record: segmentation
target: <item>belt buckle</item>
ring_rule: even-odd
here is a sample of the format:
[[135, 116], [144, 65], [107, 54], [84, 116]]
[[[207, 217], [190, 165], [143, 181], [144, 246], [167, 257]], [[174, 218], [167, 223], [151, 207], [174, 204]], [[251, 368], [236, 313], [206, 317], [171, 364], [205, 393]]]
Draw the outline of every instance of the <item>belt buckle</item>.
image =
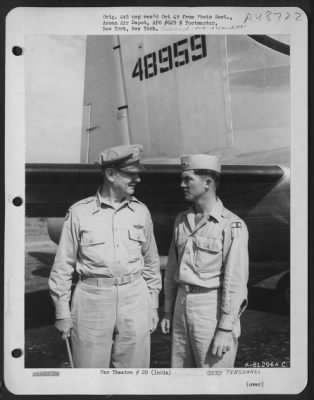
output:
[[188, 284], [184, 284], [185, 290], [187, 293], [193, 292], [192, 291], [192, 287]]
[[197, 286], [188, 284], [187, 287], [187, 292], [190, 293], [199, 293], [200, 291], [199, 292], [199, 287]]
[[113, 285], [118, 286], [116, 285], [120, 285], [120, 277], [115, 277], [113, 283]]
[[189, 289], [190, 291], [190, 293], [195, 293], [196, 289], [195, 291], [196, 287], [194, 285], [190, 285]]
[[114, 278], [114, 283], [112, 284], [117, 285], [124, 285], [132, 282], [132, 276], [128, 275], [126, 276], [119, 276]]

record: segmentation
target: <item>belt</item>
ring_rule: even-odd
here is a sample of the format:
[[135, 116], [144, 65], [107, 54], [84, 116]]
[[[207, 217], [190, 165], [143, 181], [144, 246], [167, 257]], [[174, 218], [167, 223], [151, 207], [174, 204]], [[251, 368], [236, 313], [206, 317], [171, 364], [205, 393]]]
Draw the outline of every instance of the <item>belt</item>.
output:
[[86, 277], [82, 276], [81, 275], [80, 280], [86, 284], [99, 287], [109, 287], [123, 285], [131, 283], [135, 281], [141, 277], [141, 271], [139, 271], [133, 274], [115, 277]]
[[179, 287], [185, 290], [185, 292], [190, 293], [206, 293], [213, 290], [217, 290], [212, 288], [202, 287], [200, 286], [183, 283], [179, 283]]

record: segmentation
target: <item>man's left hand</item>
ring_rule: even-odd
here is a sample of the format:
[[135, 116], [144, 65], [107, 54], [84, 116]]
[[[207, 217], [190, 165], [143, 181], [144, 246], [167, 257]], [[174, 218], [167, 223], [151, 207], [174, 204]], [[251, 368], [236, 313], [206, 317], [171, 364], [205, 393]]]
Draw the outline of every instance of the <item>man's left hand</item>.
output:
[[231, 350], [232, 342], [232, 332], [222, 331], [218, 329], [215, 335], [212, 346], [212, 351], [211, 349], [212, 355], [213, 355], [221, 358], [224, 354]]
[[152, 311], [152, 317], [150, 333], [153, 333], [156, 329], [159, 321], [158, 310], [159, 309], [153, 308]]

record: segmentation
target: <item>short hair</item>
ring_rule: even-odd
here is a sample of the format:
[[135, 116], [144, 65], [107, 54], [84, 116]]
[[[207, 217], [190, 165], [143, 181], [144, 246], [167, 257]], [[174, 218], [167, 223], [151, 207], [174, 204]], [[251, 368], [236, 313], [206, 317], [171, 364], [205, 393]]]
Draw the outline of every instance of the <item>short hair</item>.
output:
[[112, 164], [106, 165], [100, 165], [100, 172], [103, 180], [108, 180], [106, 175], [106, 171], [109, 169], [117, 169], [116, 165]]
[[220, 183], [220, 173], [219, 173], [216, 171], [208, 169], [194, 169], [194, 173], [197, 175], [210, 177], [214, 182], [217, 189]]
[[112, 168], [116, 169], [117, 167], [116, 165], [112, 164], [107, 164], [103, 165], [100, 165], [100, 169], [102, 173], [106, 173], [105, 172], [107, 169]]

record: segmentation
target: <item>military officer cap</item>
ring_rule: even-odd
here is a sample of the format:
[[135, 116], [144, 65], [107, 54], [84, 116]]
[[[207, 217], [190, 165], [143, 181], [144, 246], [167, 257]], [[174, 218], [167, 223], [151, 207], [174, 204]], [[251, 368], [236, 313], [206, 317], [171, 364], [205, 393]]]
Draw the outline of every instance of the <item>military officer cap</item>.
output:
[[101, 164], [102, 168], [111, 167], [115, 167], [123, 171], [133, 173], [137, 173], [142, 171], [143, 167], [140, 162], [140, 154], [143, 150], [143, 146], [137, 144], [135, 145], [125, 145], [117, 146], [106, 149], [100, 153], [97, 162]]
[[190, 155], [181, 157], [181, 163], [182, 171], [195, 170], [211, 170], [216, 172], [219, 173], [221, 172], [221, 164], [219, 158], [216, 156], [205, 154], [193, 154], [195, 155]]

